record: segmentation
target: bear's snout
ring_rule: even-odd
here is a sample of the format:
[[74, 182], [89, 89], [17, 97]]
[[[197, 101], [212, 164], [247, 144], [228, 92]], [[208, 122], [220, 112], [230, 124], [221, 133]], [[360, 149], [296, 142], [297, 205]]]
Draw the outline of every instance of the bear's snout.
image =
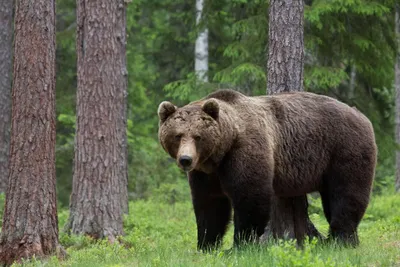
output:
[[189, 168], [191, 165], [193, 160], [190, 156], [184, 155], [179, 158], [179, 164], [185, 169]]
[[177, 162], [178, 166], [186, 172], [188, 172], [195, 168], [198, 162], [198, 155], [195, 143], [193, 140], [183, 140], [180, 145], [177, 155]]

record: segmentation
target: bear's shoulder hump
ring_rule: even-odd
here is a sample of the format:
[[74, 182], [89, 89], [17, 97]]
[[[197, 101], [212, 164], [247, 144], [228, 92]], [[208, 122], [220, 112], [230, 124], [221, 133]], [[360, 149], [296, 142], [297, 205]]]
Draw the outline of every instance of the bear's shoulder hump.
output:
[[220, 89], [210, 94], [205, 98], [207, 99], [214, 98], [228, 103], [232, 103], [236, 102], [239, 98], [244, 97], [244, 95], [237, 91], [230, 89]]

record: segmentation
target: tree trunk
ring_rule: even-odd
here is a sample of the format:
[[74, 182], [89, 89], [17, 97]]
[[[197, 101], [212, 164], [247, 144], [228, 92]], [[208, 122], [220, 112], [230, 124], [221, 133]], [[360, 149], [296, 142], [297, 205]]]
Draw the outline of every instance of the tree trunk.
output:
[[[268, 64], [268, 79], [267, 94], [272, 94], [291, 91], [303, 91], [303, 78], [304, 56], [303, 33], [303, 16], [304, 4], [302, 0], [271, 0], [269, 11], [269, 41]], [[307, 234], [310, 237], [322, 237], [309, 218], [308, 213], [308, 205], [307, 196], [303, 196], [291, 198], [281, 198], [274, 195], [272, 203], [271, 218], [265, 230], [265, 232], [261, 240], [265, 240], [270, 237], [277, 238], [287, 238], [296, 239], [300, 245]]]
[[0, 4], [0, 192], [5, 192], [6, 190], [8, 175], [8, 166], [9, 150], [11, 119], [11, 92], [12, 58], [12, 35], [13, 5], [14, 1], [2, 1]]
[[56, 198], [55, 156], [55, 0], [20, 0], [16, 1], [15, 26], [14, 58], [12, 104], [12, 124], [10, 154], [10, 169], [0, 245], [0, 262], [10, 264], [14, 261], [22, 258], [41, 257], [57, 252], [59, 247], [58, 236], [58, 224]]
[[355, 91], [356, 79], [356, 68], [354, 64], [354, 62], [351, 66], [350, 74], [349, 87], [348, 95], [348, 99], [353, 100]]
[[67, 228], [76, 234], [86, 234], [95, 238], [107, 238], [112, 242], [118, 236], [123, 234], [123, 213], [127, 211], [127, 183], [126, 104], [127, 76], [126, 63], [125, 4], [124, 0], [111, 1], [105, 0], [96, 1], [78, 0], [77, 7], [77, 56], [78, 80], [77, 103], [77, 119], [75, 143], [75, 154], [73, 184], [70, 207], [70, 216]]
[[[196, 40], [195, 47], [195, 71], [199, 80], [207, 83], [208, 79], [207, 73], [208, 71], [208, 29], [206, 28], [200, 32]], [[200, 24], [202, 17], [204, 5], [204, 0], [196, 0], [196, 25]]]
[[[396, 99], [396, 110], [395, 114], [396, 128], [396, 141], [398, 148], [400, 143], [400, 20], [399, 16], [400, 8], [399, 4], [396, 0], [395, 7], [395, 31], [397, 43], [397, 52], [395, 64], [395, 77]], [[395, 187], [397, 192], [400, 192], [400, 151], [397, 147], [396, 153], [396, 178]]]
[[304, 4], [302, 0], [271, 0], [269, 10], [269, 37], [268, 69], [267, 78], [268, 76], [267, 93], [275, 93], [291, 91], [303, 91], [304, 48], [303, 34], [304, 14]]

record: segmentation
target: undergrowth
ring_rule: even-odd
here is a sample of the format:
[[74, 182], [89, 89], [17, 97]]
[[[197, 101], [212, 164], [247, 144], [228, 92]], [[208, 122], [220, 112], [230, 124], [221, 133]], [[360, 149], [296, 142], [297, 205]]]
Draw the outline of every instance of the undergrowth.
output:
[[[322, 245], [315, 240], [306, 243], [304, 249], [297, 249], [294, 242], [288, 241], [279, 241], [267, 246], [257, 245], [249, 245], [240, 250], [231, 249], [233, 237], [233, 230], [231, 225], [225, 237], [223, 247], [211, 253], [201, 253], [196, 250], [196, 226], [191, 204], [189, 200], [167, 201], [161, 198], [131, 202], [129, 215], [125, 217], [125, 235], [120, 243], [110, 244], [106, 241], [95, 241], [87, 237], [79, 236], [70, 236], [63, 232], [60, 233], [60, 241], [69, 255], [66, 260], [60, 261], [54, 256], [43, 261], [32, 259], [16, 266], [283, 266], [400, 266], [400, 195], [374, 196], [359, 228], [360, 246], [354, 249], [330, 245]], [[313, 199], [311, 207], [311, 218], [321, 232], [327, 234], [328, 227], [317, 199]], [[68, 218], [68, 210], [59, 211], [60, 230]]]

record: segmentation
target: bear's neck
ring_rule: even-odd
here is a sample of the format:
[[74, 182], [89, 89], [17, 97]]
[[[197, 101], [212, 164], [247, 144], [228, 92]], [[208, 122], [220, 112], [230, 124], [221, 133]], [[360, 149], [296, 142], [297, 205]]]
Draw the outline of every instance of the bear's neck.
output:
[[215, 172], [226, 154], [230, 151], [236, 139], [238, 134], [238, 130], [236, 127], [237, 123], [232, 119], [237, 116], [232, 116], [232, 112], [236, 112], [232, 108], [228, 107], [224, 107], [220, 109], [220, 115], [218, 120], [220, 131], [219, 141], [214, 149], [211, 157], [201, 164], [200, 169], [202, 171], [209, 174]]

